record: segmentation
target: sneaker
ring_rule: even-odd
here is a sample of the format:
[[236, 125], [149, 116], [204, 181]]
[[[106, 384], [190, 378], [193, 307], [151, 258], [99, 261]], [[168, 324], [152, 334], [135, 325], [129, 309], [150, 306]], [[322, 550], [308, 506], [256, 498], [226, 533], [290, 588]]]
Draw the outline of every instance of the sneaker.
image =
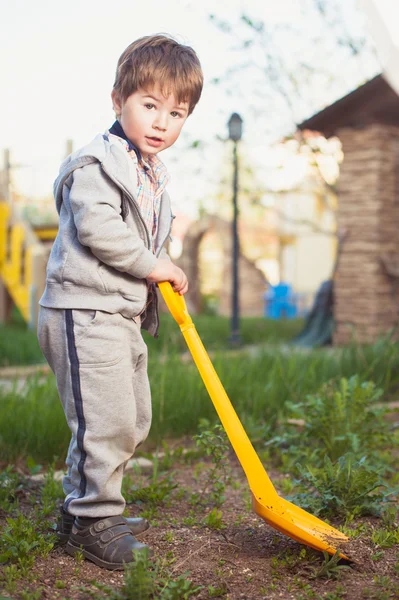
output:
[[123, 570], [125, 563], [130, 563], [134, 561], [133, 551], [148, 551], [148, 546], [140, 543], [133, 535], [124, 518], [120, 516], [114, 516], [100, 519], [91, 519], [76, 517], [67, 543], [65, 548], [67, 553], [71, 555], [81, 552], [85, 558], [93, 562], [103, 568], [110, 570]]
[[[72, 531], [72, 527], [74, 523], [75, 517], [69, 513], [60, 504], [59, 509], [60, 513], [55, 528], [55, 532], [58, 538], [60, 546], [66, 544]], [[125, 521], [130, 530], [134, 536], [140, 535], [149, 529], [150, 525], [147, 519], [139, 517], [135, 518], [126, 517], [122, 517]]]

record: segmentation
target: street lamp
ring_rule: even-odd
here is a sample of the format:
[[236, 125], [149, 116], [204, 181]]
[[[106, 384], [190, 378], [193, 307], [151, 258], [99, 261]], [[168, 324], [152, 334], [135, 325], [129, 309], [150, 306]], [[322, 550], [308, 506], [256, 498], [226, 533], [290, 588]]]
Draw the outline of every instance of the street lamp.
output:
[[233, 141], [233, 218], [232, 227], [233, 249], [232, 306], [231, 335], [230, 341], [232, 345], [237, 345], [241, 342], [239, 330], [239, 279], [238, 275], [239, 269], [239, 248], [238, 225], [238, 206], [237, 202], [238, 180], [238, 168], [237, 145], [242, 136], [242, 120], [239, 114], [233, 113], [228, 121], [229, 135], [229, 139]]

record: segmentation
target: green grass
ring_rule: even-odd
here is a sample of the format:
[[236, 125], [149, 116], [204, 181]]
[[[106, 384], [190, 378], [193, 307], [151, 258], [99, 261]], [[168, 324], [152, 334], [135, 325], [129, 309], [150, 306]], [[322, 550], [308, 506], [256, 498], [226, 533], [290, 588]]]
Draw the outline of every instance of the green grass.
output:
[[[362, 381], [372, 381], [385, 392], [381, 400], [389, 398], [389, 391], [399, 385], [399, 345], [386, 340], [372, 346], [317, 350], [303, 352], [294, 348], [280, 352], [278, 347], [272, 347], [256, 355], [221, 352], [213, 359], [213, 363], [228, 394], [251, 438], [267, 439], [275, 422], [287, 416], [285, 406], [287, 402], [303, 402], [308, 394], [316, 393], [327, 381], [357, 374]], [[51, 462], [54, 455], [62, 459], [65, 454], [69, 440], [69, 435], [57, 394], [54, 378], [50, 376], [44, 385], [35, 380], [30, 380], [27, 393], [23, 396], [15, 391], [6, 393], [0, 391], [0, 455], [4, 461], [15, 461], [17, 457], [31, 457], [37, 462]], [[212, 423], [216, 421], [216, 413], [197, 370], [191, 361], [184, 363], [176, 353], [171, 352], [161, 357], [156, 353], [150, 353], [149, 370], [153, 402], [153, 423], [149, 438], [155, 443], [168, 437], [176, 437], [197, 432], [199, 420], [204, 417]]]
[[[29, 329], [16, 309], [14, 309], [10, 323], [6, 325], [0, 325], [0, 367], [15, 365], [26, 365], [46, 363], [39, 346], [35, 330]], [[301, 330], [303, 323], [301, 319], [274, 321], [261, 318], [241, 318], [241, 330], [242, 344], [247, 345], [269, 343], [273, 344], [287, 342], [291, 339]], [[195, 315], [194, 320], [199, 333], [208, 350], [229, 349], [230, 325], [230, 319], [226, 317], [219, 317], [203, 315]], [[151, 353], [162, 354], [173, 352], [182, 352], [186, 350], [186, 345], [178, 327], [170, 314], [162, 314], [158, 340], [154, 339], [144, 331], [143, 335]]]
[[54, 377], [50, 375], [44, 383], [34, 378], [28, 379], [24, 390], [20, 394], [15, 391], [5, 392], [0, 391], [0, 451], [1, 461], [12, 463], [20, 459], [26, 460], [30, 456], [35, 463], [49, 463], [55, 458], [64, 459], [69, 442], [70, 434], [59, 399]]
[[[288, 343], [303, 328], [303, 319], [281, 320], [276, 321], [259, 317], [246, 317], [240, 319], [240, 333], [243, 345]], [[231, 334], [231, 320], [227, 317], [211, 316], [210, 315], [193, 315], [193, 321], [205, 347], [210, 350], [230, 349], [229, 339]], [[151, 338], [144, 330], [143, 335], [148, 346], [150, 354], [154, 352], [168, 352], [175, 351], [179, 352], [186, 351], [187, 347], [179, 328], [170, 314], [162, 313], [158, 339]]]
[[40, 349], [37, 338], [36, 331], [28, 329], [24, 323], [18, 324], [0, 325], [0, 367], [4, 367], [14, 365], [27, 365], [45, 363], [45, 359]]

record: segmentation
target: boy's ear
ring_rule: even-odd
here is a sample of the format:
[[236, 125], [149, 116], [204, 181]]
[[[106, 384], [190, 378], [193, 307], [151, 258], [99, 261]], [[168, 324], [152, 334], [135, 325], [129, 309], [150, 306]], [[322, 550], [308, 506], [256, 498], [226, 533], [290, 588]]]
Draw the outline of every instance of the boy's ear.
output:
[[119, 95], [116, 90], [112, 90], [111, 96], [113, 104], [113, 108], [117, 116], [118, 115], [119, 116], [121, 112], [121, 102], [119, 96]]

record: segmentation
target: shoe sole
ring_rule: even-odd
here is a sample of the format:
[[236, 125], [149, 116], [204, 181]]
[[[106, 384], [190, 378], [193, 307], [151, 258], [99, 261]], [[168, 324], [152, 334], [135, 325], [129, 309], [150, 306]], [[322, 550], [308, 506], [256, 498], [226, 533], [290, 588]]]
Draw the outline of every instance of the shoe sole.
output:
[[[129, 563], [124, 562], [120, 563], [110, 563], [104, 560], [89, 552], [83, 548], [75, 545], [69, 540], [66, 545], [65, 550], [69, 555], [74, 556], [78, 553], [80, 553], [87, 559], [94, 563], [98, 566], [105, 569], [114, 571], [119, 570], [124, 570], [125, 565]], [[150, 556], [150, 550], [146, 547], [139, 551], [147, 551]]]
[[63, 533], [56, 531], [57, 541], [58, 539], [58, 545], [64, 545], [68, 542], [70, 535], [69, 533]]

